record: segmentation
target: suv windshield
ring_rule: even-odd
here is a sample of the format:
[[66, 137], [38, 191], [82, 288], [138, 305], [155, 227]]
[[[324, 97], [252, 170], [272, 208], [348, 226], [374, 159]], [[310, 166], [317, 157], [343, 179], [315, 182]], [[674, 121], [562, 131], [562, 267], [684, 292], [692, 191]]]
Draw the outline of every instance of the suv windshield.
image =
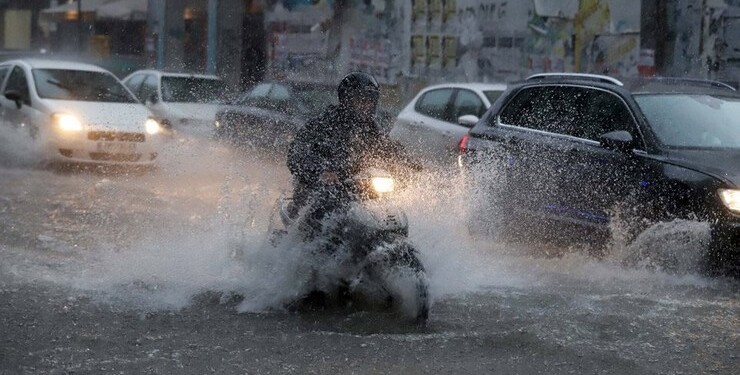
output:
[[740, 148], [740, 98], [690, 94], [664, 94], [662, 95], [637, 95], [635, 98], [649, 122], [651, 127], [661, 143], [669, 147], [694, 148]]
[[162, 97], [164, 102], [199, 103], [219, 103], [225, 90], [225, 86], [221, 80], [216, 79], [189, 77], [162, 77]]
[[106, 102], [135, 103], [136, 101], [117, 79], [110, 74], [102, 72], [54, 69], [33, 69], [32, 72], [39, 97], [49, 99], [79, 101]]

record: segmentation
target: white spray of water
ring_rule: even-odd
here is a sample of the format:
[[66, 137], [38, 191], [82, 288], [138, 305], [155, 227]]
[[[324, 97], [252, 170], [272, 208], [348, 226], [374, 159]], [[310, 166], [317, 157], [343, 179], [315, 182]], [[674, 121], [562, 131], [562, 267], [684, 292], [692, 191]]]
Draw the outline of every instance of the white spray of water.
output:
[[40, 153], [39, 146], [31, 137], [28, 128], [15, 125], [6, 121], [0, 121], [0, 165], [14, 167], [23, 167], [32, 166], [40, 161]]
[[[38, 278], [88, 291], [106, 301], [117, 302], [139, 309], [176, 309], [188, 306], [195, 295], [209, 291], [221, 292], [225, 295], [239, 294], [245, 298], [237, 309], [245, 313], [278, 308], [305, 292], [308, 269], [303, 245], [298, 238], [286, 241], [278, 248], [268, 246], [265, 241], [272, 204], [282, 189], [288, 188], [287, 179], [275, 177], [282, 166], [263, 161], [251, 161], [197, 142], [178, 141], [174, 158], [163, 160], [160, 173], [148, 179], [175, 184], [173, 196], [177, 196], [182, 184], [190, 184], [189, 189], [212, 184], [220, 185], [213, 211], [202, 213], [198, 230], [164, 232], [155, 238], [142, 239], [130, 246], [109, 246], [68, 258], [53, 266], [44, 261], [13, 272], [31, 279]], [[704, 285], [707, 281], [695, 275], [674, 276], [642, 269], [624, 269], [619, 261], [598, 260], [579, 253], [571, 253], [559, 258], [542, 258], [520, 255], [516, 245], [499, 243], [471, 236], [469, 232], [470, 207], [466, 182], [456, 174], [428, 172], [420, 176], [417, 182], [399, 195], [398, 200], [409, 216], [411, 241], [418, 250], [429, 277], [432, 296], [438, 299], [495, 289], [555, 288], [581, 282], [607, 289], [628, 290], [650, 290], [668, 285]], [[234, 257], [235, 248], [242, 254]], [[209, 190], [198, 194], [210, 195]], [[183, 218], [173, 217], [175, 223]]]

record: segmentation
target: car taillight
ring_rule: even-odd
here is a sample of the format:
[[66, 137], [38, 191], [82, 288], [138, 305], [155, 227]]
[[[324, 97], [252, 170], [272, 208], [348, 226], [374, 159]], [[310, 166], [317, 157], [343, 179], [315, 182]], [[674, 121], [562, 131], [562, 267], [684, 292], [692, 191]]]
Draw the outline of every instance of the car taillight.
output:
[[458, 149], [460, 154], [465, 154], [468, 150], [467, 146], [468, 146], [470, 135], [469, 133], [466, 133], [460, 140], [458, 144]]

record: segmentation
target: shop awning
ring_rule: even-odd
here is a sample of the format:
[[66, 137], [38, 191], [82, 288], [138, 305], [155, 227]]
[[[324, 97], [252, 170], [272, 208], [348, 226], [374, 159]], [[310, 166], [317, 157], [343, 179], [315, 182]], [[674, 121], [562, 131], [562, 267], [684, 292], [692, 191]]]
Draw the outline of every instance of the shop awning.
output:
[[[77, 0], [69, 3], [41, 10], [42, 15], [53, 16], [51, 17], [60, 15], [63, 16], [68, 13], [76, 13], [78, 9], [78, 5]], [[81, 10], [83, 13], [90, 12], [95, 12], [97, 8], [108, 3], [116, 0], [81, 0]]]
[[96, 13], [97, 18], [117, 19], [128, 20], [146, 20], [148, 7], [148, 0], [119, 0], [101, 6], [97, 8]]
[[77, 0], [73, 2], [42, 10], [41, 13], [45, 18], [56, 19], [77, 19], [78, 1], [80, 1], [81, 9], [82, 13], [94, 13], [96, 18], [102, 19], [145, 20], [147, 14], [148, 0]]

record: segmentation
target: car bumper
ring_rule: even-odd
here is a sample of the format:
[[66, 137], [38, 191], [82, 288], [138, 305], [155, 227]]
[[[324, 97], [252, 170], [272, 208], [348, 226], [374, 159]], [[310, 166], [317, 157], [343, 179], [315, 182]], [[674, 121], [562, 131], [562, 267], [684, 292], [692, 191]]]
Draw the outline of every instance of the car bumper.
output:
[[71, 135], [58, 135], [50, 138], [46, 145], [45, 153], [48, 159], [61, 162], [104, 164], [129, 165], [150, 165], [155, 163], [159, 154], [161, 134], [152, 136], [144, 133], [103, 131], [89, 131]]

